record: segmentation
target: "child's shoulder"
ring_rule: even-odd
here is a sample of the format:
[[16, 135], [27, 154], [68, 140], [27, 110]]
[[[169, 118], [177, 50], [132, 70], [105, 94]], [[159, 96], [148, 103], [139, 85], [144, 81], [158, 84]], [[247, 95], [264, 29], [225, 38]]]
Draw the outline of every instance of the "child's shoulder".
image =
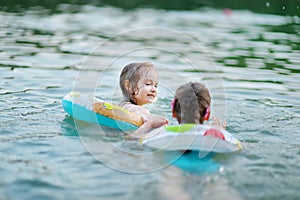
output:
[[147, 115], [151, 113], [145, 108], [141, 106], [133, 104], [130, 102], [124, 102], [121, 104], [121, 108], [122, 107], [126, 109], [131, 112], [133, 112], [139, 115], [143, 115], [147, 114]]

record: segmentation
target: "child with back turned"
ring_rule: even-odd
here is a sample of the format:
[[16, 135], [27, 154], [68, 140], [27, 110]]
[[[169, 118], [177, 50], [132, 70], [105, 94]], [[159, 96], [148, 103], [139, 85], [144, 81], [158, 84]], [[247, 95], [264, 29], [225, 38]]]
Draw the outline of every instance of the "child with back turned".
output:
[[[212, 160], [211, 159], [213, 155], [206, 154], [206, 157], [199, 157], [198, 152], [190, 151], [184, 151], [184, 154], [173, 162], [171, 167], [165, 169], [164, 174], [167, 177], [161, 183], [161, 187], [159, 187], [164, 199], [180, 199], [189, 200], [193, 198], [188, 194], [187, 189], [193, 182], [194, 179], [198, 182], [194, 184], [199, 184], [204, 177], [206, 172], [211, 172], [219, 169], [220, 165]], [[172, 114], [177, 120], [179, 124], [202, 124], [209, 119], [210, 115], [211, 96], [208, 89], [204, 84], [196, 82], [190, 82], [180, 86], [176, 91], [174, 99], [172, 103]], [[204, 180], [201, 193], [199, 199], [233, 199], [240, 200], [240, 196], [236, 191], [229, 187], [227, 179], [217, 175], [210, 181]], [[223, 133], [217, 129], [213, 128], [208, 132], [208, 135], [222, 139], [224, 138]], [[225, 123], [221, 125], [220, 120], [213, 118], [215, 125], [225, 129]], [[193, 175], [184, 176], [184, 171], [193, 172]], [[199, 178], [195, 177], [199, 176]]]
[[[176, 91], [174, 99], [172, 103], [172, 111], [173, 117], [177, 118], [178, 123], [181, 124], [191, 123], [192, 124], [202, 124], [210, 118], [210, 109], [211, 99], [210, 94], [208, 88], [204, 85], [200, 83], [196, 82], [190, 82], [180, 86]], [[216, 129], [212, 129], [206, 133], [208, 135], [219, 138], [224, 140], [224, 136], [221, 131], [219, 131]], [[219, 126], [225, 129], [225, 123], [221, 125], [219, 120], [214, 117], [215, 126]]]
[[120, 85], [124, 99], [120, 106], [126, 109], [131, 112], [135, 113], [141, 116], [143, 120], [143, 123], [135, 133], [135, 134], [140, 135], [149, 131], [154, 128], [159, 127], [168, 123], [168, 120], [161, 116], [151, 114], [143, 105], [150, 103], [154, 103], [157, 99], [158, 74], [152, 63], [146, 62], [142, 62], [140, 63], [132, 63], [125, 66], [122, 71], [120, 77]]
[[203, 124], [204, 121], [209, 119], [210, 113], [210, 108], [211, 98], [208, 90], [203, 84], [199, 83], [193, 83], [191, 82], [180, 86], [176, 91], [174, 99], [172, 103], [172, 111], [173, 117], [177, 118], [178, 123], [186, 123]]

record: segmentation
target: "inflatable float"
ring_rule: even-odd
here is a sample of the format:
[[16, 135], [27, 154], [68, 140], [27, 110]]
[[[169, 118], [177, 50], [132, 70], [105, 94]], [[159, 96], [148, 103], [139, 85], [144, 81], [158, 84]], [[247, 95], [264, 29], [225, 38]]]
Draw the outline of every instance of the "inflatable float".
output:
[[[183, 124], [181, 125], [168, 125], [155, 129], [149, 133], [149, 138], [141, 140], [141, 144], [154, 149], [173, 150], [195, 150], [207, 152], [229, 153], [241, 150], [242, 148], [241, 142], [224, 129], [217, 129], [210, 126], [193, 124]], [[62, 101], [62, 105], [66, 113], [75, 119], [91, 123], [95, 123], [104, 126], [125, 131], [139, 129], [137, 128], [143, 124], [143, 121], [141, 117], [123, 108], [90, 95], [83, 94], [81, 93], [71, 92], [64, 97]]]
[[143, 121], [141, 117], [122, 108], [113, 104], [106, 102], [103, 100], [90, 95], [75, 92], [71, 92], [64, 97], [62, 101], [62, 105], [66, 113], [75, 119], [91, 123], [95, 123], [103, 126], [107, 126], [113, 128], [126, 131], [129, 130], [134, 130], [138, 129], [138, 127], [142, 125]]
[[142, 144], [155, 149], [174, 150], [195, 150], [203, 152], [229, 153], [241, 150], [243, 148], [241, 142], [237, 139], [230, 133], [223, 129], [218, 129], [210, 126], [199, 124], [183, 124], [179, 125], [170, 125], [161, 127], [150, 132], [149, 134], [155, 135], [142, 141]]

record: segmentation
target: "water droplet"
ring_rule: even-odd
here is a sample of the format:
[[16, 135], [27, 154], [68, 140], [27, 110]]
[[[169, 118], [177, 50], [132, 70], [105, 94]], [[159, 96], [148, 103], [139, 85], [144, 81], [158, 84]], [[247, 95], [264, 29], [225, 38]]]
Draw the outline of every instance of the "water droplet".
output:
[[270, 5], [270, 3], [268, 2], [266, 2], [266, 6], [269, 7]]
[[298, 16], [294, 16], [293, 18], [295, 23], [298, 24], [300, 24], [300, 18]]
[[223, 174], [224, 174], [224, 167], [220, 167], [219, 170], [220, 173]]
[[285, 10], [285, 6], [283, 6], [282, 9]]

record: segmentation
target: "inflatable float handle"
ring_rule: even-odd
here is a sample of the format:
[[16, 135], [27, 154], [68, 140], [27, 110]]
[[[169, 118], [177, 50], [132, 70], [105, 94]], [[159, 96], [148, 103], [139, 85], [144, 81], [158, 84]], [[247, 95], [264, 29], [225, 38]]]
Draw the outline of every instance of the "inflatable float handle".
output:
[[118, 109], [122, 111], [127, 114], [129, 114], [131, 113], [127, 110], [119, 106], [114, 105], [107, 102], [104, 102], [103, 105], [107, 110], [113, 110]]

